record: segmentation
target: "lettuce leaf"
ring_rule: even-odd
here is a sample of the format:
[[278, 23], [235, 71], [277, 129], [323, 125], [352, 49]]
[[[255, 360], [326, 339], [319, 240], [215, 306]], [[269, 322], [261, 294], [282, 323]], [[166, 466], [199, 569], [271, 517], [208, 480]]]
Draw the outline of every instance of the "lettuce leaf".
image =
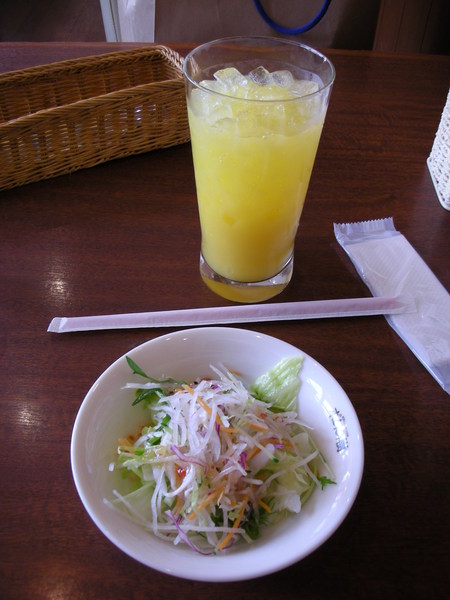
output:
[[297, 409], [297, 398], [301, 383], [299, 375], [303, 362], [303, 356], [296, 356], [284, 358], [268, 371], [257, 378], [254, 383], [250, 386], [250, 392], [256, 399], [272, 404], [272, 410], [283, 412]]

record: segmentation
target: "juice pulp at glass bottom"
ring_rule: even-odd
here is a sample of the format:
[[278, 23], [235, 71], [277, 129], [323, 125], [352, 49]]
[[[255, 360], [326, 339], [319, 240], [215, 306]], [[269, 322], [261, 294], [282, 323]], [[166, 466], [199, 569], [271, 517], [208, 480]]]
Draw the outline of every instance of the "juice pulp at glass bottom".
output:
[[213, 292], [222, 297], [235, 302], [244, 303], [250, 303], [261, 302], [271, 298], [281, 293], [287, 286], [291, 280], [293, 269], [293, 256], [291, 256], [281, 271], [267, 280], [255, 282], [241, 282], [227, 279], [218, 274], [211, 269], [205, 260], [202, 254], [200, 254], [200, 273], [204, 282]]

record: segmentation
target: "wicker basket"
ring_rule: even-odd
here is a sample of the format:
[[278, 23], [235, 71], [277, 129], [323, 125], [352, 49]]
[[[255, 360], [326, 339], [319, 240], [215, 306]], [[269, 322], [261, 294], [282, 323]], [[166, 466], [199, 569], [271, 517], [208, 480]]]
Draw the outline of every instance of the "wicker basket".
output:
[[187, 142], [189, 137], [182, 68], [182, 58], [175, 52], [163, 46], [154, 46], [65, 61], [8, 73], [0, 74], [0, 190], [68, 173], [113, 159]]

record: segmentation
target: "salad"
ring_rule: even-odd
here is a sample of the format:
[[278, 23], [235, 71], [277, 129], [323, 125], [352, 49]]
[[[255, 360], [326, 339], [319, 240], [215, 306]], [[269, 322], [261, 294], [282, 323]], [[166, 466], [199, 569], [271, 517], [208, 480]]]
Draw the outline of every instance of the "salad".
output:
[[262, 375], [247, 389], [238, 374], [221, 366], [210, 366], [217, 377], [189, 382], [149, 377], [129, 356], [126, 360], [132, 371], [141, 380], [124, 386], [135, 390], [134, 405], [141, 405], [146, 423], [138, 432], [120, 438], [115, 462], [109, 465], [110, 471], [120, 471], [126, 480], [127, 490], [121, 493], [116, 489], [110, 504], [125, 511], [127, 515], [162, 539], [185, 544], [197, 552], [204, 554], [219, 554], [241, 539], [251, 542], [258, 537], [261, 527], [278, 521], [288, 513], [299, 513], [315, 488], [334, 483], [329, 466], [297, 414], [296, 405], [303, 357], [287, 357]]

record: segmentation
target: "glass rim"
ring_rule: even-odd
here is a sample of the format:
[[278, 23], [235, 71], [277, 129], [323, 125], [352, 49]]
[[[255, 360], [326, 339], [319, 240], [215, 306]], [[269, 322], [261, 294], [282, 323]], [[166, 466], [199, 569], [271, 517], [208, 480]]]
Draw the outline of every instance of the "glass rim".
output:
[[[328, 57], [317, 49], [297, 41], [269, 36], [231, 36], [220, 38], [199, 44], [188, 53], [184, 59], [183, 64], [183, 72], [187, 81], [203, 92], [216, 96], [220, 96], [242, 102], [257, 103], [274, 103], [297, 102], [305, 99], [309, 99], [322, 94], [334, 84], [336, 73], [334, 65]], [[197, 52], [207, 48], [209, 46], [240, 41], [238, 40], [249, 41], [275, 42], [280, 46], [290, 46], [302, 48], [323, 61], [330, 69], [330, 77], [329, 81], [321, 86], [314, 92], [293, 98], [264, 100], [264, 99], [241, 98], [210, 89], [200, 84], [200, 82], [194, 80], [187, 72], [187, 64]]]

